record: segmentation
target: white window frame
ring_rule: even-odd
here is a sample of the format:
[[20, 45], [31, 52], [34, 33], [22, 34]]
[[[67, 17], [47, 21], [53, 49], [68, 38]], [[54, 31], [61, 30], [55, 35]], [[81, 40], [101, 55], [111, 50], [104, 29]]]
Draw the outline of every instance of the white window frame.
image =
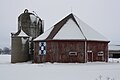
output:
[[103, 56], [104, 54], [104, 52], [103, 51], [99, 51], [98, 54], [98, 56]]
[[69, 55], [73, 56], [78, 54], [76, 53], [78, 52], [69, 52]]

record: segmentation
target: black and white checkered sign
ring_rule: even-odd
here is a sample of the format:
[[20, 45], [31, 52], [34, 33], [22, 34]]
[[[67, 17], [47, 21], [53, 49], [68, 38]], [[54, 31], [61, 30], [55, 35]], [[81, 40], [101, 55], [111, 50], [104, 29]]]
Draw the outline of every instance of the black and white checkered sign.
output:
[[46, 42], [39, 42], [39, 55], [45, 55], [46, 53]]

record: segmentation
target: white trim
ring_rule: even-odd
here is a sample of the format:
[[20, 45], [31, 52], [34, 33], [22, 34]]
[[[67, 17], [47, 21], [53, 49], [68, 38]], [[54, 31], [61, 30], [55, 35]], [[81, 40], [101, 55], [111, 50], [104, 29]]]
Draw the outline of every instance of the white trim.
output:
[[103, 51], [99, 51], [97, 55], [100, 56], [104, 56], [104, 52]]
[[77, 52], [69, 52], [69, 55], [73, 56], [71, 55], [77, 55]]
[[92, 50], [87, 50], [87, 53], [92, 53]]

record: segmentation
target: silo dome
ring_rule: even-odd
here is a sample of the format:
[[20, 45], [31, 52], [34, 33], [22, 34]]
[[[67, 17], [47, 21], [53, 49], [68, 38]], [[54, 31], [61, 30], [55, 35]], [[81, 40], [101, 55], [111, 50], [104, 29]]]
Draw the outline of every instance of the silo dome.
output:
[[22, 27], [22, 29], [27, 35], [32, 37], [35, 38], [39, 36], [39, 35], [43, 33], [43, 20], [40, 19], [35, 13], [31, 12], [29, 12], [26, 8], [24, 12], [24, 13], [21, 14], [18, 18], [18, 29], [19, 31]]

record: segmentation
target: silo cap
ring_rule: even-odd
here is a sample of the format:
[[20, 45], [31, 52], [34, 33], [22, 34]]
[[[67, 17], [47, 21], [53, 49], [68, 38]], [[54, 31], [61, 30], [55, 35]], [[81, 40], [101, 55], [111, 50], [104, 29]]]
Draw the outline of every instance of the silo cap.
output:
[[24, 13], [28, 13], [28, 9], [26, 9], [25, 8]]

